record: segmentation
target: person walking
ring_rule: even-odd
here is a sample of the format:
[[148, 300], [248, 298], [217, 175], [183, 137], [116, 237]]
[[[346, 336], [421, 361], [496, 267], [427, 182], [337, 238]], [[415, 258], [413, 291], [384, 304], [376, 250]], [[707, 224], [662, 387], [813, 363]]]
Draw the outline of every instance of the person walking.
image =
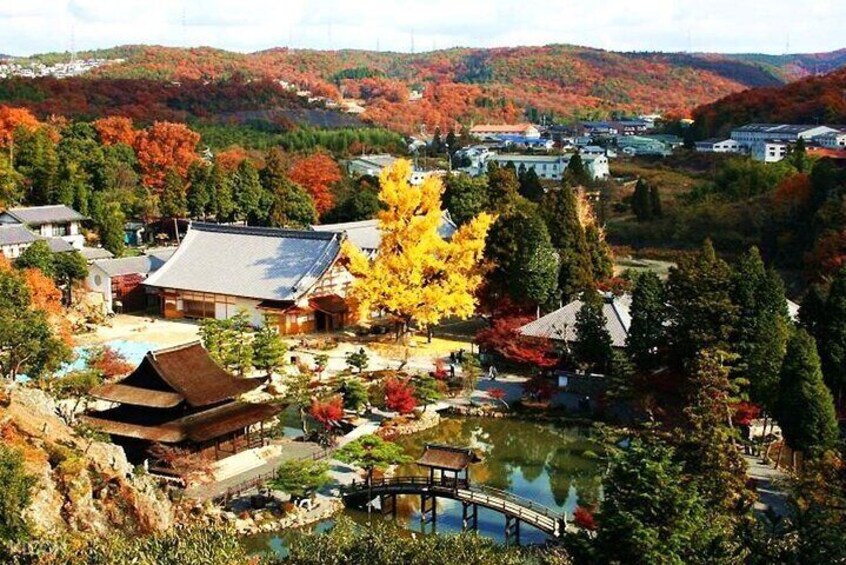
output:
[[495, 381], [497, 376], [497, 371], [496, 367], [492, 364], [490, 364], [488, 372], [488, 376], [491, 381]]

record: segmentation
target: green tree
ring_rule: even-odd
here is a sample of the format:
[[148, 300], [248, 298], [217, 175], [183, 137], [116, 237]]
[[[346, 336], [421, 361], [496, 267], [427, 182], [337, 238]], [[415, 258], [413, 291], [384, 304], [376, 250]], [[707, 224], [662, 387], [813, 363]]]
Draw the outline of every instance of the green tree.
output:
[[58, 202], [55, 195], [59, 170], [59, 161], [55, 144], [49, 135], [48, 128], [40, 128], [33, 132], [20, 129], [15, 132], [15, 157], [13, 165], [21, 175], [28, 180], [29, 189], [28, 200], [30, 204], [37, 205], [54, 204]]
[[651, 214], [652, 218], [661, 218], [663, 215], [663, 208], [660, 193], [657, 185], [652, 185], [650, 188], [650, 194], [649, 192], [650, 200]]
[[611, 251], [597, 222], [592, 222], [585, 227], [585, 238], [588, 251], [594, 280], [601, 280], [609, 278], [613, 275], [613, 263]]
[[412, 380], [414, 391], [414, 396], [420, 406], [426, 407], [442, 397], [438, 384], [438, 380], [429, 374], [422, 373], [413, 377]]
[[746, 465], [735, 444], [736, 434], [731, 425], [731, 403], [736, 401], [737, 387], [729, 379], [729, 369], [722, 362], [728, 356], [725, 352], [710, 350], [701, 351], [693, 365], [689, 385], [690, 394], [684, 412], [686, 426], [677, 433], [682, 439], [680, 452], [689, 473], [696, 477], [702, 494], [710, 504], [728, 514], [740, 508], [748, 508], [745, 500]]
[[530, 167], [524, 174], [520, 175], [519, 182], [520, 186], [519, 190], [520, 194], [529, 200], [535, 202], [540, 202], [545, 192], [540, 180], [534, 168]]
[[339, 392], [343, 395], [345, 408], [356, 412], [362, 409], [368, 402], [368, 392], [366, 388], [358, 378], [349, 378], [344, 381]]
[[24, 197], [23, 183], [25, 179], [12, 165], [8, 157], [4, 153], [0, 155], [0, 206], [7, 207], [21, 203]]
[[683, 472], [681, 465], [675, 462], [673, 449], [657, 442], [634, 439], [628, 449], [614, 458], [603, 484], [604, 495], [597, 518], [598, 532], [594, 545], [596, 552], [596, 562], [644, 564], [733, 563], [732, 559], [718, 559], [726, 553], [726, 529], [720, 522], [719, 513], [709, 514], [706, 502], [700, 495], [696, 486]]
[[710, 241], [706, 241], [701, 252], [695, 258], [683, 257], [670, 272], [667, 285], [668, 318], [670, 322], [668, 328], [671, 358], [675, 365], [680, 368], [693, 361], [702, 350], [709, 349], [730, 350], [729, 343], [736, 318], [736, 308], [731, 300], [731, 271], [728, 265], [717, 256]]
[[356, 369], [359, 374], [366, 369], [369, 364], [369, 357], [364, 349], [362, 348], [357, 351], [348, 352], [345, 357], [346, 365], [352, 369]]
[[329, 463], [325, 461], [316, 461], [310, 460], [292, 460], [283, 462], [278, 468], [274, 479], [270, 481], [270, 486], [287, 493], [296, 499], [302, 499], [310, 496], [319, 488], [329, 482]]
[[88, 274], [88, 265], [87, 261], [78, 250], [58, 253], [54, 255], [54, 278], [59, 286], [64, 286], [66, 290], [67, 304], [73, 303], [73, 288], [76, 283], [83, 280]]
[[58, 368], [70, 355], [70, 349], [57, 337], [44, 312], [32, 307], [30, 291], [20, 274], [11, 270], [0, 270], [0, 377], [11, 381], [24, 374], [31, 378], [36, 379]]
[[777, 416], [785, 440], [792, 449], [804, 452], [809, 457], [819, 456], [823, 451], [834, 446], [839, 436], [836, 415], [831, 393], [823, 381], [819, 358], [813, 338], [805, 330], [797, 329], [790, 338], [780, 376], [778, 409]]
[[256, 368], [265, 372], [268, 377], [281, 368], [284, 364], [286, 355], [288, 348], [286, 344], [282, 339], [277, 330], [273, 325], [273, 321], [269, 315], [265, 315], [264, 323], [255, 333], [252, 345], [253, 349], [253, 363]]
[[826, 383], [838, 400], [842, 400], [843, 394], [846, 387], [846, 267], [842, 267], [835, 275], [830, 287], [825, 306], [821, 329], [818, 334], [821, 356], [822, 368]]
[[262, 209], [262, 203], [263, 191], [258, 172], [249, 160], [244, 160], [239, 166], [232, 179], [232, 190], [235, 203], [235, 218], [245, 220], [249, 224], [264, 224], [267, 219], [267, 211]]
[[126, 217], [119, 202], [114, 201], [104, 202], [101, 210], [91, 215], [95, 222], [102, 246], [119, 258], [123, 253], [125, 248], [124, 233], [124, 228]]
[[576, 338], [572, 347], [572, 352], [576, 362], [588, 371], [603, 374], [609, 374], [613, 357], [612, 340], [606, 326], [607, 322], [603, 310], [603, 297], [594, 291], [587, 291], [581, 295], [581, 306], [576, 315], [575, 328]]
[[211, 197], [210, 196], [210, 168], [206, 163], [201, 161], [191, 165], [188, 171], [188, 183], [189, 187], [187, 199], [187, 204], [190, 215], [193, 218], [203, 219], [208, 215]]
[[443, 205], [457, 225], [462, 225], [490, 207], [488, 196], [488, 180], [486, 176], [472, 177], [464, 172], [459, 174], [447, 176], [444, 180], [445, 189], [443, 197]]
[[347, 444], [336, 451], [334, 455], [337, 460], [366, 469], [368, 484], [371, 480], [373, 469], [383, 470], [390, 466], [410, 462], [411, 459], [398, 444], [384, 440], [380, 437], [375, 435], [366, 435]]
[[56, 274], [53, 254], [46, 240], [39, 240], [34, 242], [23, 251], [15, 261], [15, 267], [19, 269], [33, 268], [38, 269], [46, 276], [51, 278], [55, 278]]
[[666, 301], [663, 284], [657, 275], [650, 270], [637, 276], [632, 293], [631, 312], [631, 324], [626, 340], [626, 351], [629, 359], [638, 370], [644, 372], [653, 370], [659, 367], [661, 349], [665, 346], [667, 337], [665, 332], [667, 321]]
[[564, 182], [565, 186], [571, 186], [586, 185], [591, 182], [591, 178], [580, 155], [577, 153], [572, 155], [569, 161], [566, 169], [564, 173]]
[[239, 309], [235, 315], [230, 318], [233, 341], [233, 358], [229, 369], [237, 371], [240, 376], [250, 372], [253, 366], [254, 346], [252, 337], [253, 331], [250, 321], [249, 312], [245, 309]]
[[519, 194], [519, 182], [515, 170], [511, 167], [494, 167], [487, 173], [488, 185], [488, 205], [492, 210], [503, 211], [503, 207], [513, 204]]
[[789, 154], [789, 160], [799, 173], [804, 173], [809, 169], [806, 148], [806, 144], [804, 138], [800, 137], [791, 148]]
[[825, 290], [818, 284], [812, 284], [807, 290], [802, 299], [798, 316], [800, 326], [817, 339], [822, 340], [821, 332], [825, 322], [826, 303], [827, 297]]
[[486, 255], [496, 266], [488, 278], [496, 289], [507, 294], [519, 303], [544, 304], [553, 298], [556, 287], [557, 263], [547, 227], [537, 214], [534, 205], [518, 197], [520, 201], [509, 212], [501, 214], [492, 225], [487, 240]]
[[651, 220], [653, 216], [652, 211], [652, 205], [650, 195], [651, 189], [648, 183], [644, 179], [639, 179], [636, 184], [631, 202], [631, 208], [637, 219], [640, 222]]
[[233, 195], [233, 177], [226, 172], [218, 163], [214, 163], [210, 170], [208, 183], [209, 191], [209, 201], [210, 211], [220, 223], [231, 220], [236, 206]]
[[566, 186], [556, 190], [550, 190], [544, 197], [540, 206], [540, 211], [546, 222], [553, 247], [557, 250], [559, 258], [558, 286], [563, 301], [568, 302], [574, 299], [580, 292], [594, 289], [593, 268], [585, 231], [579, 219], [578, 205], [574, 191]]
[[159, 210], [162, 216], [166, 218], [182, 218], [187, 215], [188, 207], [185, 186], [183, 181], [179, 174], [171, 170], [165, 176], [164, 183], [160, 197]]
[[35, 477], [28, 475], [25, 471], [23, 454], [18, 450], [0, 443], [0, 490], [3, 494], [0, 498], [0, 555], [3, 547], [24, 540], [29, 534], [29, 528], [23, 516], [23, 512], [30, 504], [32, 489], [36, 483]]

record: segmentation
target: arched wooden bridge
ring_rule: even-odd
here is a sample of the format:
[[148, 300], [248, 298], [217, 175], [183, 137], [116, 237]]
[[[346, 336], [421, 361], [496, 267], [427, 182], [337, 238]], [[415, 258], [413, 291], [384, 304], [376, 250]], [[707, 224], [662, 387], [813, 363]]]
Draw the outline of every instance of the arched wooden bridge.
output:
[[381, 499], [383, 513], [396, 513], [396, 495], [421, 495], [421, 520], [435, 522], [437, 518], [435, 499], [441, 497], [460, 501], [463, 506], [463, 526], [465, 530], [477, 530], [477, 508], [481, 507], [497, 511], [506, 517], [505, 535], [506, 543], [519, 543], [521, 523], [525, 523], [555, 538], [563, 537], [566, 526], [565, 516], [549, 508], [508, 492], [482, 485], [469, 484], [468, 480], [461, 478], [444, 477], [439, 480], [418, 476], [403, 476], [372, 480], [371, 485], [364, 481], [357, 481], [341, 487], [341, 494], [345, 503], [351, 506], [362, 508], [377, 497]]

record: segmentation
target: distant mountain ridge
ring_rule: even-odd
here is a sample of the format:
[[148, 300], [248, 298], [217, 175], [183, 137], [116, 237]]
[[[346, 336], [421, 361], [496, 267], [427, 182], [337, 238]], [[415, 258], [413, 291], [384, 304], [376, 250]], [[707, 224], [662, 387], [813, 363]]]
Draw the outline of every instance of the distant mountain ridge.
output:
[[[344, 96], [365, 100], [363, 119], [407, 133], [485, 121], [513, 122], [528, 118], [576, 119], [605, 117], [612, 113], [658, 113], [687, 116], [693, 108], [749, 88], [774, 86], [846, 65], [846, 49], [828, 53], [783, 55], [637, 52], [618, 52], [568, 45], [549, 45], [541, 47], [458, 48], [414, 54], [352, 50], [326, 51], [277, 48], [246, 54], [205, 47], [175, 48], [152, 46], [125, 46], [78, 54], [82, 57], [124, 59], [123, 63], [97, 68], [89, 77], [170, 81], [199, 80], [205, 81], [266, 79], [287, 81], [316, 95], [339, 99]], [[65, 54], [48, 54], [35, 57], [45, 61]], [[423, 96], [410, 96], [414, 90]]]

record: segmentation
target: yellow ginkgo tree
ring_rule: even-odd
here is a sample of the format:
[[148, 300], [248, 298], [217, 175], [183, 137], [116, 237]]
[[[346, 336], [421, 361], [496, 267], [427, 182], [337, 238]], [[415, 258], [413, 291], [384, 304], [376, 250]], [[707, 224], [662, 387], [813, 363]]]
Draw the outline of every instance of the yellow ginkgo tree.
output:
[[448, 241], [439, 234], [439, 226], [443, 220], [441, 206], [443, 186], [439, 178], [430, 175], [418, 186], [410, 185], [411, 165], [408, 160], [397, 160], [394, 165], [381, 172], [379, 198], [385, 208], [377, 214], [381, 238], [377, 252], [370, 258], [347, 240], [343, 251], [354, 279], [348, 291], [349, 299], [358, 305], [361, 320], [368, 321], [371, 313], [379, 311], [396, 323], [398, 337], [402, 336], [411, 324], [427, 328], [450, 316], [466, 318], [474, 313], [476, 306], [476, 291], [483, 281], [483, 255], [487, 233], [495, 218], [484, 212], [460, 227]]

